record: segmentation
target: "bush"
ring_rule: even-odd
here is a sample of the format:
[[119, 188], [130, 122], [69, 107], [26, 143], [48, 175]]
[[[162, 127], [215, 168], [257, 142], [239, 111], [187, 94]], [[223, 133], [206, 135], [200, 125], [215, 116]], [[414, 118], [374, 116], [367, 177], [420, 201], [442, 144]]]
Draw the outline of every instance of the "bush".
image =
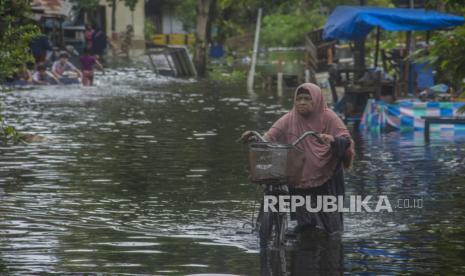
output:
[[325, 17], [321, 15], [315, 10], [302, 14], [296, 12], [292, 14], [272, 14], [264, 17], [263, 22], [263, 26], [261, 34], [262, 40], [264, 45], [270, 47], [284, 47], [299, 46], [304, 44], [304, 38], [307, 33], [317, 28], [322, 27], [325, 21]]

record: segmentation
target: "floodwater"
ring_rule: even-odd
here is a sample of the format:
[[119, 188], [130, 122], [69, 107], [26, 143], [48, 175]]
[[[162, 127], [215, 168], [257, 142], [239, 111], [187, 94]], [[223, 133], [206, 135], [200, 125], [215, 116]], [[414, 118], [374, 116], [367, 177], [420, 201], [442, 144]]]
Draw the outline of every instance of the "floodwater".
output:
[[47, 87], [1, 94], [4, 116], [21, 131], [47, 136], [47, 142], [0, 147], [0, 275], [70, 274], [175, 275], [211, 273], [242, 275], [256, 275], [271, 268], [275, 274], [304, 275], [335, 275], [345, 273], [364, 274], [465, 274], [465, 138], [432, 136], [431, 145], [424, 145], [422, 133], [355, 134], [358, 155], [353, 171], [347, 174], [347, 194], [387, 196], [395, 206], [399, 199], [422, 200], [423, 208], [397, 208], [391, 213], [345, 213], [345, 232], [341, 241], [310, 237], [282, 252], [270, 252], [260, 257], [257, 238], [249, 226], [258, 194], [257, 187], [247, 182], [245, 150], [235, 141], [245, 129], [264, 130], [289, 107], [290, 102], [266, 94], [250, 95], [240, 86], [216, 82], [198, 83], [156, 77], [147, 70], [122, 69], [98, 76], [97, 87]]

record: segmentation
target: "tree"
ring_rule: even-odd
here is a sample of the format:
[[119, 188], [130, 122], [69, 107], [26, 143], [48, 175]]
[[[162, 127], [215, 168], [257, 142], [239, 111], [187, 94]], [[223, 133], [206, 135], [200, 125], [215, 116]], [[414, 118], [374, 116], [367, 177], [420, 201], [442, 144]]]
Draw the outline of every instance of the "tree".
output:
[[196, 38], [194, 56], [194, 62], [199, 77], [204, 77], [206, 73], [207, 51], [209, 40], [208, 33], [209, 35], [209, 25], [210, 27], [212, 17], [211, 16], [212, 8], [214, 5], [216, 0], [197, 0], [196, 11], [196, 32], [195, 34]]
[[135, 8], [138, 2], [138, 0], [124, 0], [124, 2], [125, 6], [126, 6], [130, 9], [131, 13], [131, 24], [134, 25], [134, 14], [133, 14], [135, 10]]
[[111, 11], [111, 30], [114, 32], [116, 29], [116, 9], [117, 1], [122, 1], [120, 0], [107, 0], [108, 3], [112, 10]]
[[71, 0], [76, 4], [76, 8], [79, 10], [82, 10], [84, 13], [84, 19], [85, 23], [88, 23], [90, 15], [91, 15], [96, 11], [99, 6], [99, 0]]
[[295, 11], [289, 14], [284, 14], [276, 13], [265, 16], [263, 21], [262, 36], [263, 44], [270, 46], [299, 46], [303, 44], [305, 35], [312, 30], [321, 27], [325, 21], [325, 17], [321, 15], [315, 10], [303, 11], [300, 15]]
[[[111, 30], [114, 32], [116, 29], [116, 10], [117, 2], [123, 1], [123, 0], [107, 0], [108, 3], [111, 8]], [[132, 11], [130, 12], [134, 12], [135, 8], [137, 4], [138, 0], [124, 0], [125, 7], [126, 6]], [[90, 1], [92, 0], [88, 0], [86, 1]], [[133, 17], [132, 20], [133, 22]]]
[[[432, 38], [432, 42], [427, 59], [432, 62], [442, 71], [442, 75], [449, 80], [458, 91], [461, 91], [461, 97], [465, 97], [465, 85], [464, 81], [465, 77], [465, 26], [461, 26], [449, 31], [441, 31], [435, 34]], [[444, 10], [465, 16], [465, 0], [445, 0], [441, 1], [435, 0], [426, 0], [426, 6], [431, 9], [438, 7], [442, 10]], [[461, 113], [465, 113], [465, 104], [457, 111]]]
[[[11, 76], [15, 72], [19, 65], [33, 60], [32, 56], [29, 49], [29, 44], [31, 40], [39, 34], [39, 30], [37, 26], [29, 23], [29, 17], [30, 6], [28, 0], [0, 0], [0, 83], [3, 83], [7, 77]], [[5, 143], [9, 140], [17, 140], [18, 136], [14, 128], [5, 124], [2, 116], [0, 116], [0, 142]]]
[[27, 0], [0, 0], [0, 82], [4, 82], [5, 78], [11, 76], [15, 71], [19, 65], [28, 62], [33, 61], [32, 55], [30, 53], [29, 44], [31, 40], [39, 34], [39, 30], [37, 26], [30, 24], [28, 14], [30, 7]]
[[[266, 1], [254, 0], [187, 0], [180, 2], [175, 11], [179, 18], [183, 23], [187, 30], [195, 26], [196, 41], [194, 53], [194, 60], [199, 76], [204, 77], [206, 72], [207, 50], [208, 44], [211, 43], [211, 25], [216, 26], [215, 40], [221, 43], [229, 36], [235, 35], [246, 31], [253, 28], [259, 6], [265, 9], [265, 14], [275, 12], [279, 13], [292, 11], [293, 13], [300, 8], [307, 9], [313, 2], [308, 0], [304, 1], [294, 0], [287, 1], [283, 0]], [[300, 18], [298, 24], [299, 29], [293, 28], [291, 33], [287, 30], [285, 35], [291, 35], [294, 31], [298, 30], [302, 32], [301, 28], [305, 20], [314, 22], [308, 18]], [[295, 19], [290, 14], [287, 18]], [[273, 30], [268, 33], [273, 33]]]
[[231, 29], [240, 29], [239, 24], [234, 24], [245, 18], [253, 18], [256, 13], [256, 9], [251, 9], [255, 6], [248, 4], [260, 2], [257, 0], [188, 0], [180, 2], [177, 8], [177, 12], [186, 29], [190, 29], [194, 25], [196, 40], [194, 52], [194, 63], [196, 67], [198, 75], [201, 77], [205, 76], [206, 72], [207, 53], [208, 45], [211, 41], [211, 27], [214, 23], [219, 28], [218, 35], [219, 40], [225, 37], [223, 34], [227, 32], [232, 33]]

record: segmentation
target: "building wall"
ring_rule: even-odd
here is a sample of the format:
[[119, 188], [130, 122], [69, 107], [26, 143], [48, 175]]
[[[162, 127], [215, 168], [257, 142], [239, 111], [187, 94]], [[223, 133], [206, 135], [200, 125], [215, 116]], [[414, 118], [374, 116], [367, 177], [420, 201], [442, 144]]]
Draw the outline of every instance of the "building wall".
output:
[[[117, 1], [115, 19], [115, 32], [120, 33], [125, 32], [127, 24], [133, 25], [134, 31], [134, 36], [132, 46], [132, 48], [137, 49], [144, 49], [145, 47], [144, 31], [145, 11], [145, 0], [139, 0], [135, 8], [134, 12], [131, 12], [129, 8], [125, 6], [123, 1]], [[112, 9], [107, 1], [108, 0], [100, 0], [100, 4], [106, 7], [106, 31], [109, 37], [112, 37], [111, 23], [112, 17]]]
[[177, 19], [174, 15], [174, 8], [171, 6], [164, 6], [162, 10], [162, 33], [165, 34], [187, 34], [187, 32], [183, 29], [183, 25], [181, 21]]

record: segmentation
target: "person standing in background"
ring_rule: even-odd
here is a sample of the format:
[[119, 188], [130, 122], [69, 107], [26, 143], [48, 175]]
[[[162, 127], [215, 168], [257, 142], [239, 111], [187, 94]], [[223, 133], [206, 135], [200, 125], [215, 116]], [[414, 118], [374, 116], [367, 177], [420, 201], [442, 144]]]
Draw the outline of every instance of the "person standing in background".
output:
[[80, 58], [82, 75], [82, 85], [87, 86], [92, 86], [93, 84], [93, 79], [94, 75], [93, 68], [96, 64], [98, 68], [103, 71], [103, 67], [98, 61], [95, 56], [91, 55], [90, 50], [86, 49], [85, 48], [84, 53]]
[[129, 24], [126, 28], [126, 32], [123, 33], [123, 40], [121, 46], [121, 51], [128, 59], [129, 57], [129, 52], [132, 44], [132, 40], [134, 31], [133, 26]]
[[105, 33], [100, 27], [96, 27], [95, 30], [92, 35], [92, 52], [93, 54], [99, 56], [97, 57], [103, 60], [103, 56], [106, 48], [107, 46], [107, 37]]
[[52, 49], [51, 45], [50, 45], [48, 37], [44, 34], [42, 34], [34, 38], [30, 43], [30, 48], [36, 64], [44, 63], [46, 59], [46, 57], [47, 51], [51, 51]]
[[92, 43], [94, 30], [90, 24], [87, 24], [86, 27], [84, 34], [85, 40], [85, 49], [91, 50], [92, 48]]

